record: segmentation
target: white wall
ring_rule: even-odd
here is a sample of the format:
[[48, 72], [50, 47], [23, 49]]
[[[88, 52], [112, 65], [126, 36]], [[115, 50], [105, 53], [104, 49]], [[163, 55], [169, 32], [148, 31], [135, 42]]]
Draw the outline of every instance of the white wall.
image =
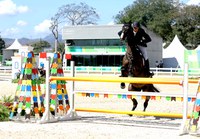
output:
[[156, 60], [157, 61], [161, 61], [162, 59], [163, 48], [162, 47], [163, 42], [162, 38], [158, 36], [154, 33], [150, 31], [146, 30], [147, 34], [148, 33], [152, 40], [151, 42], [147, 43], [147, 51], [149, 59], [150, 67], [155, 67]]
[[16, 76], [16, 72], [17, 74], [20, 70], [21, 71], [22, 64], [24, 57], [23, 56], [20, 56], [16, 57], [11, 57], [12, 59], [12, 79], [16, 79], [17, 77]]

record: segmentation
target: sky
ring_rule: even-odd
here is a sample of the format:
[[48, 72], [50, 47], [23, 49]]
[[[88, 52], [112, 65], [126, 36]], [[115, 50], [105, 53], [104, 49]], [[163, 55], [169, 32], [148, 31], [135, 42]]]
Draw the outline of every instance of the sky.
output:
[[[66, 4], [70, 4], [74, 3], [79, 4], [80, 2], [84, 2], [85, 3], [91, 7], [95, 8], [97, 13], [99, 14], [100, 18], [97, 23], [98, 25], [102, 25], [113, 24], [114, 22], [113, 16], [114, 17], [115, 16], [127, 6], [132, 4], [134, 0], [0, 0], [0, 34], [2, 38], [14, 38], [12, 39], [19, 38], [23, 38], [23, 37], [32, 39], [37, 38], [42, 38], [51, 33], [49, 29], [50, 24], [50, 20], [58, 11], [59, 7], [60, 7]], [[180, 0], [180, 2], [183, 2], [187, 4], [193, 4], [197, 5], [198, 3], [200, 6], [200, 0]]]

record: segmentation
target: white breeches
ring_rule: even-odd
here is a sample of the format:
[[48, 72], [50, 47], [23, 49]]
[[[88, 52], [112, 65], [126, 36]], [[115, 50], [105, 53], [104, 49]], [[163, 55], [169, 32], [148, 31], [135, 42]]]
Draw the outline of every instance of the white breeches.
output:
[[141, 51], [143, 55], [145, 60], [148, 60], [147, 52], [146, 47], [140, 46], [138, 46]]

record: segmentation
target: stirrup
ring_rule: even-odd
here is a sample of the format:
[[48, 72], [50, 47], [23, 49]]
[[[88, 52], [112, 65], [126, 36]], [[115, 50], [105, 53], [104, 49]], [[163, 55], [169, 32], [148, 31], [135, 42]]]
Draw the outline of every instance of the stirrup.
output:
[[134, 74], [130, 73], [129, 72], [128, 77], [133, 77], [133, 75]]
[[150, 77], [154, 76], [154, 73], [153, 72], [149, 72], [148, 75], [148, 77]]

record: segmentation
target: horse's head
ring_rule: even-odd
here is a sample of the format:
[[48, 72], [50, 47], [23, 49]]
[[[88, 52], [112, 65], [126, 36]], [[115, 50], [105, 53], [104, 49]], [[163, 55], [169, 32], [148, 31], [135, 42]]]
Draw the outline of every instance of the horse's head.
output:
[[120, 35], [120, 39], [123, 40], [127, 40], [127, 37], [133, 33], [133, 29], [130, 23], [125, 23], [122, 27], [121, 34]]

